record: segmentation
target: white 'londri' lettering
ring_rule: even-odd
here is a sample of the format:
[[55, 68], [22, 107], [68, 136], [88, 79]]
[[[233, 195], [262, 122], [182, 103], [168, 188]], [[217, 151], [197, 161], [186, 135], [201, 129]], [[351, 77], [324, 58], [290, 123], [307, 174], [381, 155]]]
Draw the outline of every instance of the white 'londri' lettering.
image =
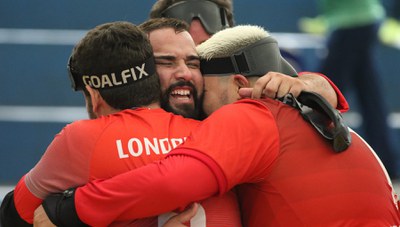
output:
[[132, 138], [127, 141], [123, 142], [122, 140], [116, 140], [116, 145], [118, 153], [118, 157], [121, 159], [129, 158], [130, 156], [137, 157], [143, 155], [149, 155], [156, 154], [154, 155], [166, 154], [174, 148], [185, 141], [187, 137], [179, 138], [156, 138], [150, 139], [145, 137], [140, 139], [138, 138]]

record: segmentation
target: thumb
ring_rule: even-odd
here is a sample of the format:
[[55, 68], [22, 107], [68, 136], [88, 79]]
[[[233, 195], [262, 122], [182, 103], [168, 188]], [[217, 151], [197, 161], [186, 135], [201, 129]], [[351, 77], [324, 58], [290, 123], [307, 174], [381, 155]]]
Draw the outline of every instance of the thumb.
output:
[[239, 90], [239, 94], [241, 98], [251, 98], [252, 93], [253, 89], [254, 88], [240, 88]]
[[197, 203], [193, 203], [189, 208], [177, 215], [178, 217], [179, 215], [179, 221], [182, 223], [190, 221], [196, 214], [198, 209], [199, 204]]
[[198, 203], [193, 203], [191, 206], [182, 212], [170, 218], [163, 226], [164, 227], [186, 227], [185, 223], [189, 222], [196, 214], [198, 209], [199, 205]]

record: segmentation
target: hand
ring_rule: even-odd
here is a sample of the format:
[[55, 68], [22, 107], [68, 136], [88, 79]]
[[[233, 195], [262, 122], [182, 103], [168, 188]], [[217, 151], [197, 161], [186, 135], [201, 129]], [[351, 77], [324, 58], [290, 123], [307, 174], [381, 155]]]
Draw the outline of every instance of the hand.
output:
[[36, 227], [55, 227], [55, 225], [51, 222], [46, 213], [42, 205], [41, 205], [35, 210], [34, 215], [34, 221], [33, 226]]
[[320, 95], [326, 99], [335, 109], [338, 103], [337, 95], [335, 91], [328, 81], [322, 76], [316, 73], [312, 73], [310, 72], [301, 74], [299, 77], [292, 77], [281, 73], [273, 72], [269, 72], [257, 80], [252, 88], [241, 88], [239, 91], [239, 95], [243, 98], [262, 98], [266, 97], [274, 99], [281, 98], [287, 94], [291, 92], [294, 97], [298, 97], [302, 91], [314, 92]]
[[274, 99], [282, 97], [291, 92], [296, 98], [300, 93], [301, 91], [306, 90], [307, 86], [305, 81], [301, 80], [297, 77], [292, 77], [281, 73], [275, 72], [269, 72], [257, 80], [252, 88], [241, 88], [239, 91], [239, 95], [243, 98], [261, 98], [266, 97]]
[[163, 226], [164, 227], [186, 227], [188, 226], [183, 223], [187, 222], [196, 215], [198, 208], [199, 204], [197, 203], [193, 203], [189, 208], [182, 212], [170, 218]]

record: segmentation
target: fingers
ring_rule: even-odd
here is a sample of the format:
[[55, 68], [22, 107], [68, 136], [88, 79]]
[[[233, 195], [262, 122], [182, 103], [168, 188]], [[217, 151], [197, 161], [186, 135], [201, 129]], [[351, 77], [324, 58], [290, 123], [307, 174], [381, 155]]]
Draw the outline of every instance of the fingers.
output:
[[265, 75], [257, 80], [254, 86], [252, 94], [252, 98], [260, 98], [264, 96], [273, 99], [280, 98], [284, 96], [289, 93], [292, 93], [296, 98], [303, 89], [304, 91], [306, 87], [305, 83], [297, 78], [291, 77], [287, 75], [280, 73], [274, 72], [270, 72]]
[[163, 226], [164, 227], [186, 227], [186, 225], [184, 223], [188, 222], [196, 215], [199, 205], [198, 203], [193, 203], [191, 206], [184, 211], [169, 219]]
[[274, 75], [274, 76], [269, 82], [264, 89], [263, 93], [266, 97], [270, 98], [275, 99], [281, 96], [281, 95], [289, 90], [289, 85], [283, 83], [284, 80], [278, 75]]
[[[295, 97], [297, 98], [304, 89], [302, 89], [298, 87], [292, 87], [286, 94], [290, 93]], [[281, 96], [279, 97], [281, 97], [285, 96], [283, 95]]]
[[192, 218], [196, 215], [198, 208], [199, 204], [197, 203], [193, 203], [190, 207], [181, 213], [176, 216], [179, 216], [178, 220], [182, 223], [189, 221], [190, 221], [191, 217]]
[[33, 226], [36, 227], [55, 227], [55, 226], [49, 219], [46, 214], [42, 205], [41, 205], [35, 210], [34, 215], [34, 221]]
[[239, 90], [239, 94], [241, 98], [251, 98], [252, 96], [253, 88], [240, 88]]
[[271, 73], [268, 73], [258, 79], [255, 83], [253, 87], [252, 95], [251, 98], [260, 98], [263, 96], [264, 92], [264, 90], [270, 81], [272, 77], [271, 78]]
[[289, 77], [284, 79], [288, 81], [283, 82], [278, 93], [278, 97], [280, 98], [284, 96], [289, 93], [290, 93], [295, 97], [299, 96], [302, 91], [305, 90], [306, 86], [305, 83], [297, 78], [293, 77]]

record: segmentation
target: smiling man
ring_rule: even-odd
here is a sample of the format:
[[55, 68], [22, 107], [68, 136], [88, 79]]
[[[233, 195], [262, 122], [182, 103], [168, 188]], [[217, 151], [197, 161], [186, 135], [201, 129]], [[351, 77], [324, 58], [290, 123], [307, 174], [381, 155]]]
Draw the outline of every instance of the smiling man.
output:
[[[141, 28], [148, 33], [149, 39], [152, 45], [155, 57], [157, 67], [157, 71], [160, 77], [162, 92], [161, 105], [164, 110], [187, 117], [195, 118], [199, 118], [201, 113], [201, 108], [203, 89], [203, 79], [200, 70], [200, 62], [192, 38], [188, 32], [177, 32], [172, 28], [165, 28], [159, 29], [149, 32], [144, 23]], [[167, 43], [170, 45], [162, 45]]]
[[[242, 225], [251, 227], [282, 226], [400, 226], [400, 220], [397, 196], [385, 169], [374, 152], [363, 139], [351, 130], [352, 144], [345, 152], [337, 154], [333, 148], [334, 142], [320, 135], [315, 129], [297, 109], [273, 99], [255, 100], [241, 99], [237, 92], [240, 87], [253, 85], [261, 74], [267, 71], [286, 72], [280, 60], [280, 55], [276, 41], [262, 28], [255, 26], [239, 26], [219, 32], [197, 48], [202, 60], [202, 67], [206, 90], [204, 95], [205, 111], [212, 114], [197, 127], [183, 144], [175, 149], [163, 160], [120, 175], [107, 180], [92, 181], [85, 186], [69, 190], [46, 199], [44, 205], [46, 212], [56, 224], [65, 224], [65, 226], [105, 226], [116, 220], [141, 218], [177, 208], [212, 195], [221, 195], [236, 186], [241, 209]], [[235, 56], [246, 56], [253, 60], [246, 63], [248, 70], [239, 72], [232, 68], [221, 72], [221, 62], [235, 62]], [[324, 125], [323, 130], [336, 135], [337, 124], [333, 122], [335, 129], [332, 131]], [[72, 219], [81, 225], [70, 225]], [[333, 125], [331, 121], [327, 121], [327, 126]], [[209, 102], [217, 102], [211, 106]]]

